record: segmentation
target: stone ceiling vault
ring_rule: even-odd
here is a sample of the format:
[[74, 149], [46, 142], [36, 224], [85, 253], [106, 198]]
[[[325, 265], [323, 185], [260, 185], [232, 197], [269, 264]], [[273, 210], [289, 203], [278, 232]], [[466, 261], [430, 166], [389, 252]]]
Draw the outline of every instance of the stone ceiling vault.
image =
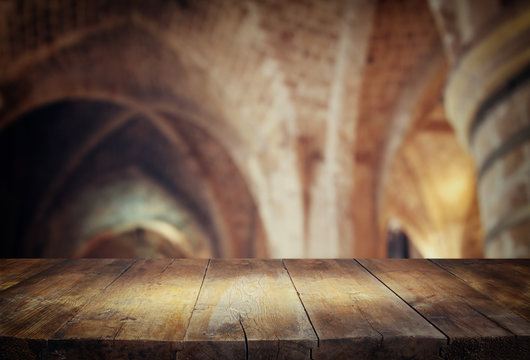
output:
[[[2, 250], [6, 253], [23, 254], [16, 245], [19, 227], [28, 225], [27, 234], [46, 233], [53, 238], [45, 217], [59, 208], [60, 201], [72, 201], [90, 186], [92, 172], [107, 165], [109, 173], [137, 160], [154, 168], [149, 175], [186, 200], [217, 256], [326, 257], [385, 257], [388, 224], [396, 219], [423, 256], [478, 256], [482, 255], [472, 160], [454, 162], [454, 173], [462, 175], [471, 187], [461, 194], [467, 208], [449, 220], [433, 221], [434, 214], [454, 214], [453, 204], [443, 199], [430, 200], [437, 186], [447, 178], [441, 152], [457, 158], [467, 156], [446, 120], [442, 95], [447, 66], [437, 28], [426, 0], [386, 1], [203, 1], [2, 1], [0, 2], [0, 111], [1, 166], [8, 175], [1, 185], [4, 194], [15, 191], [11, 201], [14, 211], [4, 204], [1, 212], [16, 224], [3, 230], [8, 241]], [[38, 129], [47, 127], [48, 144], [67, 156], [54, 155], [43, 174], [33, 177], [31, 172], [40, 170], [38, 158], [24, 158]], [[33, 196], [24, 197], [15, 177], [22, 165], [28, 167], [24, 187], [41, 180]], [[104, 143], [122, 159], [105, 158]], [[459, 232], [449, 230], [469, 222], [475, 226]], [[63, 112], [74, 108], [94, 118]], [[38, 117], [51, 107], [60, 113]], [[112, 150], [112, 142], [123, 144], [123, 148]], [[454, 241], [458, 246], [444, 246], [443, 241]], [[411, 160], [418, 153], [423, 160]]]

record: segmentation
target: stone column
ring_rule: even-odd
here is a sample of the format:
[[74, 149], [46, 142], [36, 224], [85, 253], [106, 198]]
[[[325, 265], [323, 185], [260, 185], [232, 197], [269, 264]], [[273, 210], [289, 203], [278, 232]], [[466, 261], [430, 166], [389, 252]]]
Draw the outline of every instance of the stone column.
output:
[[463, 144], [471, 151], [475, 159], [477, 169], [479, 202], [485, 234], [484, 245], [486, 257], [530, 257], [530, 5], [529, 1], [473, 0], [430, 0], [430, 4], [439, 27], [446, 51], [452, 66], [445, 93], [445, 102], [447, 114]]

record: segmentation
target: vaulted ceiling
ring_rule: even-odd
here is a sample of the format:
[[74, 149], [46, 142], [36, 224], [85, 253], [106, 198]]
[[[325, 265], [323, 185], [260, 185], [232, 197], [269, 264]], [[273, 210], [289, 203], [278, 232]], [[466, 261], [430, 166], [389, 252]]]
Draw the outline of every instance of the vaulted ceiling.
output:
[[[157, 244], [160, 255], [252, 257], [385, 257], [387, 232], [396, 228], [406, 233], [422, 256], [481, 256], [482, 250], [473, 161], [456, 139], [444, 113], [442, 92], [448, 72], [440, 37], [426, 1], [222, 1], [25, 1], [0, 1], [0, 158], [2, 202], [2, 256], [67, 256], [87, 254], [106, 241], [141, 228], [146, 239], [134, 241]], [[161, 237], [177, 251], [168, 253]]]

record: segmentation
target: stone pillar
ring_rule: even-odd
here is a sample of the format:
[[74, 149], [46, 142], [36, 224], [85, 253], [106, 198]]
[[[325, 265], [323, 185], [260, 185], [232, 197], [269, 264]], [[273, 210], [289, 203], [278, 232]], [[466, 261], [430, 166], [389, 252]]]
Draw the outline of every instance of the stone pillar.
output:
[[529, 1], [475, 0], [430, 0], [430, 4], [439, 27], [446, 51], [452, 66], [445, 93], [445, 103], [448, 116], [461, 140], [474, 156], [477, 169], [479, 202], [485, 234], [484, 245], [486, 257], [530, 257], [530, 5]]

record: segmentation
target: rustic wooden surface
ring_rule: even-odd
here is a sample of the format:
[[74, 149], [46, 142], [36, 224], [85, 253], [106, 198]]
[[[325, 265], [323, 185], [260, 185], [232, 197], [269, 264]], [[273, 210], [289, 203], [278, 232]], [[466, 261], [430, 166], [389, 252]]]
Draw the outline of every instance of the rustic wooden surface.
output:
[[0, 291], [4, 290], [28, 278], [45, 270], [62, 261], [61, 259], [0, 259]]
[[[95, 353], [108, 357], [120, 358], [120, 351], [116, 352], [112, 345], [121, 341], [136, 340], [135, 348], [129, 347], [128, 356], [134, 355], [138, 358], [141, 352], [148, 352], [157, 359], [170, 358], [176, 353], [178, 341], [183, 339], [206, 269], [207, 260], [183, 260], [159, 259], [157, 260], [137, 260], [128, 271], [115, 280], [54, 334], [49, 342], [50, 353], [57, 358], [72, 358], [76, 356], [86, 358]], [[96, 343], [86, 342], [87, 346], [80, 349], [78, 339], [98, 339]]]
[[69, 260], [0, 259], [0, 359], [123, 359], [371, 359], [375, 358], [500, 359], [525, 359], [530, 357], [530, 324], [528, 320], [530, 260], [356, 260], [352, 259], [220, 260], [162, 259], [158, 260], [96, 259]]
[[[501, 259], [492, 260], [476, 259], [456, 260], [452, 259], [433, 260], [433, 262], [450, 272], [481, 293], [488, 296], [509, 309], [530, 321], [530, 281], [521, 281], [521, 279], [530, 279], [530, 259], [505, 260]], [[498, 267], [502, 267], [503, 271], [496, 271]]]
[[255, 358], [306, 359], [310, 357], [310, 349], [317, 346], [317, 338], [289, 277], [280, 260], [211, 260], [205, 279], [203, 288], [196, 303], [186, 336], [182, 358], [215, 359], [221, 348], [231, 348], [230, 358], [237, 359]]
[[[47, 340], [70, 319], [83, 308], [87, 302], [101, 291], [128, 268], [133, 262], [132, 260], [90, 259], [69, 260], [52, 267], [0, 292], [0, 353], [6, 358], [43, 358], [42, 353], [46, 352]], [[14, 343], [10, 339], [17, 339]]]
[[366, 271], [356, 261], [349, 259], [338, 260], [283, 260], [319, 337], [320, 348], [312, 354], [315, 359], [333, 359], [342, 357], [346, 358], [354, 353], [360, 358], [370, 359], [379, 358], [419, 356], [423, 358], [436, 358], [440, 347], [446, 342], [446, 337]]
[[529, 351], [530, 329], [528, 321], [496, 303], [491, 299], [475, 290], [432, 262], [414, 259], [406, 262], [395, 260], [364, 259], [359, 262], [408, 304], [421, 314], [448, 337], [449, 345], [443, 351], [455, 357], [466, 351], [470, 352], [481, 358], [489, 357], [493, 354], [499, 354], [499, 358], [525, 358]]

